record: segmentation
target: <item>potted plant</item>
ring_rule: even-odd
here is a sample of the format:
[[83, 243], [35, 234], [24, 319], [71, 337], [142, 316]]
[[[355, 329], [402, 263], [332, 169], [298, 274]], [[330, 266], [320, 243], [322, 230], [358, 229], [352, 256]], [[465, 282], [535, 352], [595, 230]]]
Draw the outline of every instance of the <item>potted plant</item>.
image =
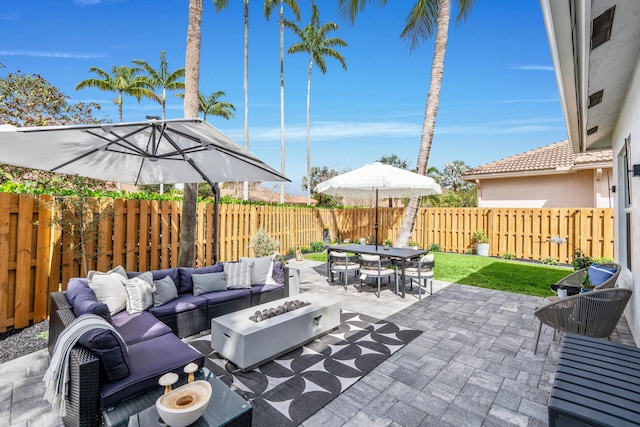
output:
[[382, 249], [387, 250], [392, 246], [393, 242], [391, 240], [387, 239], [388, 240], [384, 240], [383, 244], [384, 248]]
[[489, 240], [484, 230], [476, 230], [473, 234], [473, 238], [475, 242], [476, 250], [476, 254], [482, 256], [489, 256]]
[[412, 249], [417, 250], [419, 249], [419, 245], [418, 242], [412, 241], [408, 243], [408, 247]]

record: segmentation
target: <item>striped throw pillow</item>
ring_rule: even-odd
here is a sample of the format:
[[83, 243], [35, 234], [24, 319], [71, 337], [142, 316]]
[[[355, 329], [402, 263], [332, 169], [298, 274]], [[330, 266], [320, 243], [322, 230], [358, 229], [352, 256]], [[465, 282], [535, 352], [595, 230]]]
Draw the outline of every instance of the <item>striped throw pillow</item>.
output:
[[251, 271], [253, 264], [252, 262], [239, 262], [235, 263], [224, 263], [224, 275], [227, 285], [227, 289], [236, 289], [251, 288]]
[[134, 277], [133, 279], [123, 280], [125, 291], [127, 295], [126, 302], [126, 309], [128, 313], [133, 314], [141, 312], [145, 310], [153, 305], [153, 293], [155, 290], [155, 286], [150, 284], [142, 278], [138, 277]]

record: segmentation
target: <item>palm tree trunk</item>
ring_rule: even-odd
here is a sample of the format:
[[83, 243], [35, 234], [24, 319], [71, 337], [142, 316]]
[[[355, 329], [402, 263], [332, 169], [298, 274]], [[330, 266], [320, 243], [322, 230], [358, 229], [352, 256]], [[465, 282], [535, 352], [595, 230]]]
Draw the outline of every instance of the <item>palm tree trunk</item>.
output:
[[[201, 39], [202, 0], [189, 0], [189, 22], [187, 32], [185, 69], [185, 84], [184, 113], [187, 118], [197, 117], [199, 104], [198, 99], [199, 74]], [[178, 266], [185, 267], [194, 267], [195, 263], [196, 212], [198, 187], [198, 183], [185, 183], [182, 210], [180, 234], [180, 243], [178, 259]]]
[[310, 95], [311, 81], [313, 61], [310, 59], [308, 71], [308, 79], [307, 98], [306, 113], [307, 117], [306, 124], [306, 136], [307, 158], [307, 205], [311, 205], [311, 188], [310, 175], [311, 171], [310, 148]]
[[[432, 63], [430, 83], [423, 125], [420, 149], [417, 164], [417, 173], [426, 175], [428, 161], [434, 134], [435, 122], [438, 109], [441, 86], [444, 67], [444, 61], [448, 36], [449, 23], [450, 19], [451, 0], [441, 0], [437, 23], [437, 27], [434, 50], [434, 55]], [[420, 198], [412, 198], [406, 210], [395, 246], [400, 247], [406, 246], [411, 237], [416, 221], [419, 206]]]
[[122, 106], [123, 100], [123, 94], [121, 90], [118, 93], [118, 98], [119, 118], [119, 122], [123, 123], [123, 104]]
[[[284, 8], [281, 2], [279, 27], [280, 32], [280, 104], [281, 120], [280, 118], [281, 126], [281, 172], [284, 176], [285, 170], [285, 146], [284, 123]], [[279, 203], [284, 205], [285, 197], [285, 184], [284, 181], [280, 183], [280, 194]]]
[[[248, 116], [249, 112], [248, 105], [248, 41], [249, 35], [248, 31], [249, 23], [249, 0], [244, 0], [244, 95], [245, 107], [244, 134], [244, 146], [248, 151], [249, 147], [249, 132], [248, 125], [249, 127]], [[249, 183], [245, 180], [243, 188], [243, 200], [249, 200]]]

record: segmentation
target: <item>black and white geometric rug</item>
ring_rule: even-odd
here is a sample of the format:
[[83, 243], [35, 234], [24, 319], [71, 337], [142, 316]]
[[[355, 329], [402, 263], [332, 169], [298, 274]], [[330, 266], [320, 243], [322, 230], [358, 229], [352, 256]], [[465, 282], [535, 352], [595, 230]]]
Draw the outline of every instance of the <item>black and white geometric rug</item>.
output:
[[423, 332], [397, 325], [393, 323], [353, 312], [341, 310], [341, 323], [338, 329], [255, 369], [246, 373], [236, 369], [236, 365], [224, 359], [211, 349], [210, 338], [205, 336], [190, 342], [193, 347], [207, 356], [205, 366], [226, 384], [253, 405], [253, 426], [264, 427], [280, 426], [284, 427], [297, 426], [327, 404], [390, 356]]

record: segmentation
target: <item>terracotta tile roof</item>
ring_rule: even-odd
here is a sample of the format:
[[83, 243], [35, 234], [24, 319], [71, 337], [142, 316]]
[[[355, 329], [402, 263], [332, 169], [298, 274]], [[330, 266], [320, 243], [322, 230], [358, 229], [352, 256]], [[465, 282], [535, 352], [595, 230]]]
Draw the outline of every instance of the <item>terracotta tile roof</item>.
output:
[[568, 140], [559, 142], [549, 145], [503, 159], [488, 163], [466, 171], [462, 173], [463, 177], [478, 175], [512, 173], [521, 172], [525, 174], [530, 171], [546, 171], [567, 170], [576, 165], [594, 163], [612, 163], [612, 151], [608, 150], [586, 153], [574, 154]]

